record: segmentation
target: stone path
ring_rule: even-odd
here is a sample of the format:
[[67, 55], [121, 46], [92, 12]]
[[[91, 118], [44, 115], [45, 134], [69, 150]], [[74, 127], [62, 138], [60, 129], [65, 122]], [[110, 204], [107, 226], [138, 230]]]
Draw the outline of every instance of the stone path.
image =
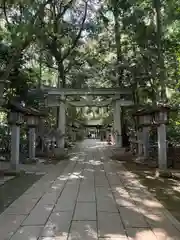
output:
[[10, 205], [0, 217], [0, 239], [3, 240], [103, 240], [171, 240], [180, 240], [180, 233], [178, 230], [178, 224], [156, 199], [155, 200], [130, 172], [126, 171], [123, 166], [115, 162], [109, 160], [110, 148], [106, 147], [101, 143], [95, 140], [86, 140], [80, 145], [77, 153], [71, 155], [71, 159], [69, 164], [61, 175], [57, 177], [58, 168], [61, 165], [57, 165], [57, 169], [44, 176], [30, 188], [18, 199]]

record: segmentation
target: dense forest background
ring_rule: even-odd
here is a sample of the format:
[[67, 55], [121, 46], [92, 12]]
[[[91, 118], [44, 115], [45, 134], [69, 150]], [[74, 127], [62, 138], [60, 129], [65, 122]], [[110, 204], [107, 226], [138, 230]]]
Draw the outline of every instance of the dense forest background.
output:
[[[180, 45], [180, 0], [174, 0], [78, 0], [0, 0], [0, 78], [8, 81], [3, 96], [8, 99], [15, 97], [22, 101], [37, 105], [36, 98], [29, 97], [28, 90], [32, 88], [40, 89], [44, 85], [73, 88], [98, 87], [128, 87], [132, 89], [134, 100], [136, 104], [156, 103], [162, 100], [178, 106], [180, 102], [180, 79], [179, 75]], [[79, 109], [69, 108], [68, 113], [72, 118], [83, 119], [89, 114], [96, 118], [100, 116], [111, 120], [110, 116], [97, 108], [87, 108], [83, 111]], [[171, 117], [171, 123], [168, 130], [169, 137], [178, 138], [180, 131], [180, 113], [174, 113]], [[3, 121], [3, 114], [0, 119]]]

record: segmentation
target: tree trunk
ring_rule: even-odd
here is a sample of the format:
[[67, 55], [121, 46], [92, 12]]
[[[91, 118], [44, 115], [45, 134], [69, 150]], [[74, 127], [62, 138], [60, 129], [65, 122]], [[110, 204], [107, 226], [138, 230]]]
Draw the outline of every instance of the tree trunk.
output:
[[[65, 88], [66, 86], [66, 80], [64, 70], [64, 66], [62, 62], [60, 64], [59, 62], [58, 69], [58, 79], [57, 88], [62, 88], [60, 87]], [[60, 107], [57, 107], [56, 121], [56, 125], [58, 129], [59, 123], [59, 119]]]
[[154, 5], [156, 17], [156, 36], [158, 57], [159, 67], [159, 80], [161, 88], [160, 96], [161, 100], [166, 100], [166, 78], [165, 69], [164, 56], [163, 52], [162, 35], [162, 29], [161, 12], [161, 0], [154, 0]]
[[114, 27], [115, 40], [116, 46], [117, 61], [118, 77], [118, 85], [120, 86], [122, 85], [122, 81], [123, 71], [120, 65], [122, 62], [122, 55], [121, 44], [121, 40], [120, 25], [118, 20], [119, 14], [118, 10], [117, 1], [115, 1], [115, 3], [113, 7], [114, 8], [113, 12], [115, 24]]
[[[118, 4], [118, 0], [116, 0], [115, 2], [114, 0], [113, 11], [114, 19], [115, 23], [114, 28], [115, 39], [116, 47], [117, 63], [118, 79], [118, 85], [119, 87], [122, 86], [123, 70], [121, 66], [122, 61], [122, 57], [121, 40], [121, 36], [119, 20], [118, 18], [119, 18]], [[124, 113], [122, 110], [121, 115], [121, 122], [125, 121], [124, 120]], [[123, 123], [121, 126], [121, 132], [123, 132]]]
[[42, 51], [40, 48], [39, 62], [39, 79], [38, 84], [39, 86], [38, 85], [39, 89], [41, 89], [42, 77]]
[[66, 86], [66, 81], [64, 69], [64, 65], [62, 61], [61, 63], [58, 64], [58, 88], [62, 87], [63, 88], [67, 87]]

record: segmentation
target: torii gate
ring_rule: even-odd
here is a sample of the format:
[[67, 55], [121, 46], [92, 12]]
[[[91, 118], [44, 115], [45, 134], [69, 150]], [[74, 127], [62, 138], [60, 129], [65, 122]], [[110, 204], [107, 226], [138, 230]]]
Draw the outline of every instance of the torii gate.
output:
[[[77, 107], [95, 106], [100, 107], [104, 107], [112, 104], [114, 110], [113, 112], [114, 124], [113, 126], [115, 134], [115, 141], [118, 146], [122, 148], [122, 135], [121, 112], [121, 106], [130, 106], [135, 104], [132, 100], [132, 91], [128, 88], [98, 88], [78, 89], [74, 89], [62, 88], [60, 89], [52, 87], [45, 87], [45, 86], [40, 89], [45, 93], [46, 99], [46, 107], [60, 107], [59, 116], [57, 116], [59, 121], [58, 122], [58, 128], [64, 136], [65, 135], [66, 115], [66, 104], [71, 105]], [[106, 96], [110, 98], [100, 101], [94, 100], [88, 101], [84, 99], [77, 101], [72, 101], [67, 98], [71, 96]], [[58, 143], [58, 148], [64, 148], [65, 138], [63, 137]]]

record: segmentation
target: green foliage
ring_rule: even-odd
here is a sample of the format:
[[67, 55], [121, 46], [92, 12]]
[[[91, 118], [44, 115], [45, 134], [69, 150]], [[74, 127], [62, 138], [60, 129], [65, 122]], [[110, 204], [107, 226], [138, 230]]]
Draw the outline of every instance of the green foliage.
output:
[[168, 125], [167, 132], [167, 136], [168, 140], [169, 140], [175, 144], [179, 143], [180, 135], [180, 112], [179, 108], [180, 100], [180, 95], [179, 91], [177, 91], [173, 93], [170, 99], [170, 102], [172, 106], [176, 106], [177, 107], [177, 111], [170, 114], [170, 124]]
[[[158, 102], [161, 96], [163, 88], [179, 90], [180, 83], [179, 74], [180, 46], [179, 42], [180, 34], [180, 20], [179, 16], [180, 8], [180, 2], [176, 0], [157, 1], [141, 0], [134, 1], [124, 0], [104, 0], [100, 3], [94, 0], [90, 2], [73, 0], [67, 1], [49, 0], [33, 1], [1, 1], [0, 19], [2, 23], [0, 27], [0, 66], [1, 78], [11, 81], [5, 95], [9, 98], [17, 96], [22, 100], [34, 104], [39, 102], [38, 96], [27, 97], [29, 89], [42, 85], [59, 86], [73, 88], [127, 86], [133, 90], [133, 98], [137, 103]], [[89, 116], [102, 117], [108, 122], [111, 117], [111, 111], [101, 116], [97, 109], [86, 108], [84, 112], [69, 108], [68, 115], [78, 119], [82, 119]], [[180, 94], [176, 92], [169, 100], [172, 104], [179, 104]], [[179, 115], [172, 117], [172, 124], [177, 127]], [[156, 16], [159, 10], [159, 27]], [[51, 120], [54, 124], [54, 116]]]

